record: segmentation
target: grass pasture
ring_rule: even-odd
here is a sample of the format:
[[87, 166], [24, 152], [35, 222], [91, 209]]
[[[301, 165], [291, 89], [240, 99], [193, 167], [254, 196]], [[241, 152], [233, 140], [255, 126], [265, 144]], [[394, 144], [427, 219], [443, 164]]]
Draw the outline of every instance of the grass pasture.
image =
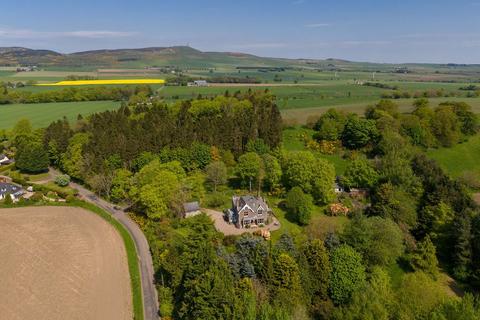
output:
[[70, 121], [75, 121], [78, 115], [81, 114], [84, 116], [97, 112], [116, 109], [120, 106], [120, 102], [108, 101], [94, 101], [90, 102], [77, 102], [55, 103], [23, 104], [0, 105], [0, 129], [11, 129], [17, 121], [23, 118], [29, 119], [35, 128], [39, 128], [48, 126], [53, 121], [61, 119], [65, 116]]
[[455, 177], [459, 176], [465, 173], [473, 173], [480, 176], [480, 134], [478, 134], [465, 142], [457, 145], [451, 148], [441, 148], [428, 151], [427, 154], [434, 159], [448, 172]]

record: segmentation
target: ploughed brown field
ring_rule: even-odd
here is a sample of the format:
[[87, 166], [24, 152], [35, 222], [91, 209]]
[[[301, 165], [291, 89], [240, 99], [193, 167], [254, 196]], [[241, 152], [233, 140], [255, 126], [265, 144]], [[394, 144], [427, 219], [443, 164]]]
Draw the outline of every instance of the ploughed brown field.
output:
[[100, 217], [95, 214], [80, 208], [66, 207], [28, 207], [24, 208], [0, 209], [0, 320], [54, 320], [58, 319], [107, 320], [115, 320], [132, 319], [132, 300], [126, 252], [122, 239], [115, 229]]

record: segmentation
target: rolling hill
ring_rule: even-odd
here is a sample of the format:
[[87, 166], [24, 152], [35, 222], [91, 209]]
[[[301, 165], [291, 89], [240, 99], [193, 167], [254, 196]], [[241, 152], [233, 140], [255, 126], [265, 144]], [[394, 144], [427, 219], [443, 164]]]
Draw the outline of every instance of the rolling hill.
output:
[[263, 58], [248, 54], [224, 52], [204, 52], [185, 46], [178, 46], [176, 47], [156, 47], [136, 49], [99, 50], [79, 52], [68, 54], [63, 54], [48, 50], [37, 50], [18, 47], [0, 48], [0, 65], [6, 66], [27, 65], [37, 65], [43, 67], [68, 67], [72, 68], [79, 67], [91, 67], [92, 69], [100, 67], [117, 68], [130, 68], [164, 66], [192, 67], [203, 68], [212, 68], [224, 65], [246, 66], [285, 67], [302, 63], [298, 61], [285, 59]]
[[359, 62], [337, 59], [290, 59], [261, 57], [250, 54], [231, 52], [205, 52], [186, 46], [175, 46], [171, 47], [155, 47], [131, 49], [94, 50], [65, 54], [49, 50], [40, 50], [18, 47], [0, 47], [0, 66], [28, 66], [35, 65], [41, 68], [53, 70], [72, 70], [93, 71], [99, 68], [137, 68], [174, 66], [183, 69], [193, 68], [198, 69], [227, 68], [231, 69], [239, 67], [256, 69], [267, 68], [295, 68], [308, 69], [314, 71], [354, 71], [395, 73], [399, 74], [412, 73], [425, 75], [430, 74], [450, 76], [459, 74], [472, 80], [480, 81], [480, 65], [436, 64], [390, 64]]

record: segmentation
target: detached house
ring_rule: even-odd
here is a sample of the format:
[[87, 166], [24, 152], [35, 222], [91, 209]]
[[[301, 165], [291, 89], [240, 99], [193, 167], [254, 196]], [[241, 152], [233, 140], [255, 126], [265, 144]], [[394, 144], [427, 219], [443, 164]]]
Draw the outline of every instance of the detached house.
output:
[[227, 219], [229, 223], [235, 224], [237, 228], [242, 228], [254, 226], [264, 225], [268, 223], [269, 216], [271, 213], [270, 209], [263, 198], [247, 195], [249, 196], [232, 196], [232, 208], [227, 211]]

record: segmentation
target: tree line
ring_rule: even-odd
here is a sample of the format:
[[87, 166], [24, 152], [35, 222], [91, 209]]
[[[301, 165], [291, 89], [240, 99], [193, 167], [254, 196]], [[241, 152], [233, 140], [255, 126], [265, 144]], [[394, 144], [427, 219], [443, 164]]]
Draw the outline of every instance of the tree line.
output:
[[56, 121], [45, 129], [44, 144], [49, 153], [52, 163], [62, 168], [72, 177], [85, 181], [92, 176], [109, 177], [115, 169], [124, 168], [130, 170], [135, 170], [145, 153], [160, 154], [164, 159], [177, 160], [183, 163], [188, 169], [199, 168], [203, 169], [207, 163], [203, 156], [210, 157], [210, 149], [213, 145], [224, 153], [232, 153], [236, 158], [244, 152], [249, 142], [260, 139], [266, 146], [273, 148], [279, 145], [281, 138], [281, 116], [271, 94], [258, 92], [249, 92], [235, 97], [223, 96], [212, 99], [200, 99], [184, 101], [171, 105], [153, 101], [152, 105], [137, 104], [133, 107], [125, 106], [115, 111], [108, 111], [92, 115], [88, 121], [79, 121], [75, 129], [65, 120]]
[[140, 95], [144, 97], [149, 96], [153, 93], [149, 86], [115, 87], [98, 86], [92, 87], [72, 87], [59, 90], [52, 90], [41, 92], [34, 92], [14, 90], [9, 90], [6, 86], [0, 87], [0, 104], [8, 104], [25, 103], [29, 104], [34, 103], [74, 102], [111, 100], [118, 101], [127, 101], [131, 96]]
[[377, 148], [381, 148], [382, 132], [387, 134], [396, 133], [413, 145], [425, 148], [444, 147], [450, 147], [467, 139], [478, 132], [478, 119], [472, 111], [471, 106], [464, 102], [442, 102], [435, 108], [430, 108], [428, 99], [416, 99], [414, 103], [414, 109], [412, 113], [401, 114], [398, 109], [398, 105], [390, 100], [382, 100], [378, 103], [366, 109], [364, 119], [354, 114], [348, 114], [332, 109], [323, 114], [313, 126], [316, 131], [315, 138], [320, 141], [341, 141], [344, 146], [350, 149], [360, 149], [368, 146]]

